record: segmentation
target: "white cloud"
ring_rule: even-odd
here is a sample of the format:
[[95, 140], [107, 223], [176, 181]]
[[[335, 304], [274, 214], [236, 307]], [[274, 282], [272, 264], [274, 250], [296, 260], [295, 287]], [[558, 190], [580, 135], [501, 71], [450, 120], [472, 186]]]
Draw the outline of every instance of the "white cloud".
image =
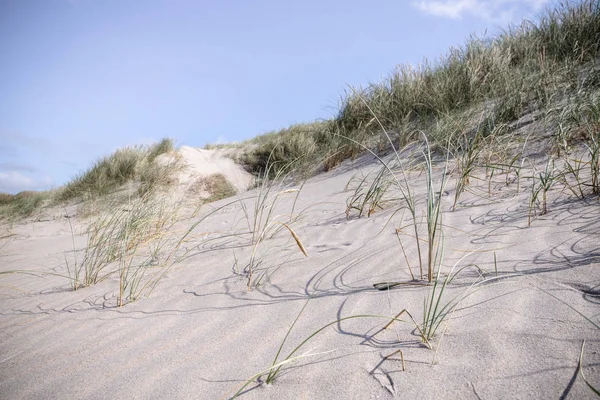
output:
[[476, 0], [459, 0], [455, 1], [419, 1], [412, 4], [422, 11], [428, 14], [455, 19], [458, 19], [462, 17], [463, 13], [476, 11], [480, 6]]
[[519, 22], [521, 18], [529, 18], [542, 10], [551, 0], [447, 0], [437, 1], [435, 0], [421, 0], [410, 3], [415, 7], [425, 13], [436, 16], [453, 19], [460, 19], [466, 16], [485, 19], [485, 20], [497, 23]]
[[51, 188], [53, 183], [51, 178], [47, 177], [43, 177], [39, 179], [35, 179], [24, 175], [16, 171], [10, 171], [6, 172], [0, 172], [0, 192], [9, 193], [15, 193], [26, 190], [45, 190]]

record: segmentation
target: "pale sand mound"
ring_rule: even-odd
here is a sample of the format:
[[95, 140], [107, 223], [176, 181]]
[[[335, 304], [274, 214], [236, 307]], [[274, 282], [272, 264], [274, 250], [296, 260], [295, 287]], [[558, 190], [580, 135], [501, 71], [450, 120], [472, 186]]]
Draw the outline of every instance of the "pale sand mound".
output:
[[212, 176], [221, 175], [239, 192], [244, 192], [254, 183], [254, 177], [242, 167], [234, 162], [227, 154], [225, 150], [208, 150], [186, 146], [182, 146], [173, 154], [160, 156], [158, 162], [168, 163], [173, 161], [178, 160], [180, 166], [175, 173], [175, 178], [178, 184], [176, 189], [182, 196], [191, 192], [200, 197], [207, 198], [214, 194], [206, 187], [205, 183]]
[[[410, 279], [406, 259], [418, 275], [418, 255], [407, 212], [392, 213], [403, 203], [393, 203], [369, 217], [346, 219], [349, 179], [377, 167], [363, 158], [307, 181], [300, 193], [273, 189], [278, 201], [270, 216], [281, 218], [302, 212], [302, 218], [291, 223], [310, 256], [304, 257], [285, 228], [261, 242], [254, 254], [248, 231], [253, 222], [256, 188], [235, 204], [230, 198], [204, 207], [199, 215], [182, 218], [169, 232], [176, 239], [193, 226], [178, 254], [182, 256], [158, 284], [150, 296], [117, 308], [118, 275], [73, 293], [66, 279], [65, 257], [73, 262], [73, 250], [85, 247], [85, 236], [76, 234], [73, 241], [68, 219], [3, 228], [0, 243], [0, 271], [19, 269], [47, 275], [0, 274], [0, 399], [90, 398], [95, 399], [159, 398], [164, 399], [226, 399], [249, 378], [270, 365], [286, 333], [309, 298], [282, 351], [283, 358], [314, 331], [337, 319], [358, 314], [394, 315], [406, 308], [421, 324], [424, 300], [433, 288], [403, 285], [388, 291], [373, 290], [372, 283]], [[454, 198], [454, 176], [448, 183], [442, 203], [445, 249], [442, 273], [474, 263], [485, 275], [485, 284], [474, 267], [463, 271], [446, 289], [440, 305], [462, 298], [454, 313], [441, 324], [429, 350], [420, 341], [415, 326], [405, 321], [379, 333], [387, 321], [376, 318], [357, 318], [335, 323], [311, 339], [297, 354], [306, 356], [287, 365], [272, 386], [252, 381], [241, 399], [367, 399], [371, 398], [474, 399], [583, 399], [595, 397], [576, 372], [582, 341], [587, 340], [582, 369], [593, 384], [600, 386], [600, 330], [578, 313], [600, 324], [600, 207], [596, 198], [575, 199], [557, 183], [548, 195], [548, 212], [526, 226], [531, 180], [521, 179], [519, 191], [515, 182], [496, 175], [490, 186], [480, 170], [452, 213], [449, 209]], [[423, 173], [410, 173], [409, 178], [415, 194], [421, 239], [426, 238], [426, 227], [421, 223], [426, 189]], [[253, 255], [257, 266], [254, 276], [262, 284], [248, 293], [244, 271]], [[184, 149], [183, 156], [211, 166], [206, 152]], [[394, 229], [400, 228], [405, 256]], [[406, 367], [403, 372], [400, 353], [384, 358], [401, 349]], [[72, 219], [76, 233], [83, 224]], [[148, 277], [161, 266], [148, 269]], [[426, 260], [426, 242], [421, 249]]]

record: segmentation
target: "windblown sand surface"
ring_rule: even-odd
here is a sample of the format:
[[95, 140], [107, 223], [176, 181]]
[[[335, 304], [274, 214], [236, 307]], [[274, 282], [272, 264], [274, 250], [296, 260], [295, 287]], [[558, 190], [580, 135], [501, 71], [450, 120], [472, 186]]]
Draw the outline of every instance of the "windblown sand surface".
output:
[[[23, 270], [37, 274], [0, 274], [0, 399], [94, 398], [111, 399], [144, 398], [229, 398], [249, 379], [270, 366], [284, 337], [310, 296], [309, 301], [286, 341], [280, 360], [317, 329], [346, 316], [366, 314], [392, 317], [405, 308], [421, 323], [424, 301], [433, 287], [403, 285], [387, 291], [373, 290], [373, 283], [411, 280], [395, 229], [403, 228], [400, 236], [414, 273], [418, 275], [418, 256], [410, 225], [401, 227], [402, 202], [391, 204], [369, 217], [346, 219], [346, 201], [351, 192], [345, 187], [353, 176], [379, 167], [364, 157], [306, 181], [293, 211], [302, 217], [291, 225], [308, 251], [305, 258], [285, 228], [256, 247], [254, 280], [262, 279], [259, 286], [248, 292], [245, 271], [253, 251], [246, 218], [239, 200], [225, 199], [202, 208], [196, 216], [184, 208], [172, 236], [185, 231], [210, 210], [223, 207], [197, 225], [182, 249], [186, 256], [171, 268], [149, 297], [116, 308], [118, 276], [74, 292], [69, 289], [65, 262], [85, 246], [86, 236], [81, 234], [88, 221], [71, 218], [76, 233], [73, 238], [68, 218], [3, 227], [1, 235], [0, 271]], [[455, 211], [451, 212], [455, 180], [450, 176], [443, 205], [444, 257], [442, 273], [475, 264], [486, 274], [482, 278], [474, 267], [467, 268], [445, 289], [442, 305], [458, 296], [463, 299], [439, 329], [430, 351], [421, 341], [415, 326], [405, 321], [380, 332], [388, 320], [374, 317], [356, 318], [336, 323], [313, 337], [295, 354], [304, 356], [286, 365], [274, 384], [266, 385], [255, 378], [243, 391], [242, 398], [257, 399], [482, 398], [566, 398], [581, 399], [595, 396], [576, 373], [582, 341], [586, 340], [582, 369], [589, 380], [600, 387], [600, 331], [580, 314], [600, 325], [600, 207], [597, 199], [578, 200], [556, 188], [549, 193], [549, 212], [527, 225], [530, 182], [523, 181], [518, 194], [515, 182], [506, 186], [501, 176], [492, 184], [490, 197], [486, 180], [474, 180]], [[424, 174], [410, 174], [421, 218], [426, 189]], [[290, 214], [296, 193], [281, 193], [274, 216]], [[257, 189], [241, 194], [251, 215]], [[403, 372], [399, 354], [384, 358], [401, 349], [406, 364]]]

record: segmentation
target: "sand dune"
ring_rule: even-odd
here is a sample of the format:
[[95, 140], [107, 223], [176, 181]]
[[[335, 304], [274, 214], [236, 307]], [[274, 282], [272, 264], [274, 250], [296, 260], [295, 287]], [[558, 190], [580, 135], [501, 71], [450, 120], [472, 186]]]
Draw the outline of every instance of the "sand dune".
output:
[[[346, 186], [353, 176], [380, 168], [368, 157], [363, 157], [297, 185], [274, 188], [272, 194], [279, 193], [272, 216], [292, 226], [309, 255], [305, 258], [285, 227], [259, 243], [254, 254], [255, 266], [253, 290], [248, 291], [246, 269], [254, 251], [249, 232], [258, 188], [206, 206], [193, 216], [193, 209], [177, 208], [178, 219], [168, 234], [176, 238], [205, 216], [176, 254], [184, 257], [171, 267], [149, 296], [116, 308], [119, 277], [115, 274], [95, 285], [71, 291], [65, 263], [86, 246], [85, 226], [90, 221], [70, 218], [75, 234], [66, 218], [3, 227], [0, 254], [0, 272], [20, 269], [20, 273], [0, 275], [0, 397], [10, 399], [87, 398], [229, 398], [251, 377], [270, 366], [285, 335], [305, 304], [305, 308], [284, 344], [281, 360], [314, 331], [343, 317], [366, 314], [392, 317], [405, 308], [421, 324], [424, 300], [432, 294], [433, 286], [401, 285], [386, 291], [374, 290], [373, 283], [411, 280], [406, 260], [418, 276], [418, 257], [415, 242], [402, 201], [391, 202], [369, 217], [345, 216], [347, 200], [353, 191]], [[600, 325], [600, 209], [596, 198], [577, 200], [557, 186], [549, 194], [549, 212], [528, 223], [529, 181], [506, 185], [504, 177], [474, 180], [451, 212], [456, 180], [451, 175], [442, 198], [444, 245], [443, 275], [469, 265], [446, 288], [440, 304], [461, 300], [441, 324], [429, 350], [406, 315], [384, 332], [385, 318], [368, 317], [343, 320], [320, 332], [295, 354], [304, 356], [284, 366], [273, 385], [254, 378], [240, 396], [252, 399], [481, 398], [590, 398], [594, 395], [576, 372], [582, 343], [586, 339], [583, 370], [589, 380], [599, 386], [600, 342], [599, 329], [581, 315]], [[415, 193], [421, 237], [426, 238], [422, 215], [426, 195], [425, 174], [410, 171], [408, 178]], [[204, 152], [185, 147], [180, 152], [199, 162]], [[202, 164], [223, 172], [223, 164]], [[442, 165], [436, 166], [436, 182], [442, 177]], [[234, 184], [247, 185], [241, 172]], [[399, 228], [406, 258], [394, 229]], [[401, 353], [385, 357], [401, 349], [406, 370], [402, 371]], [[281, 194], [283, 188], [301, 189]], [[290, 214], [301, 217], [290, 222]]]

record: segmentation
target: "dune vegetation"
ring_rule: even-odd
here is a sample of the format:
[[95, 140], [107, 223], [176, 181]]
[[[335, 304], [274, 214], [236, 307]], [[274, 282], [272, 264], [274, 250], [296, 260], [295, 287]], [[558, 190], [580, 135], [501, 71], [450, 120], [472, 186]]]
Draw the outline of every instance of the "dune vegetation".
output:
[[128, 182], [136, 182], [140, 185], [138, 191], [140, 196], [158, 186], [167, 184], [170, 174], [176, 166], [172, 164], [161, 164], [156, 162], [156, 158], [162, 154], [168, 153], [174, 150], [174, 143], [172, 139], [166, 138], [150, 146], [139, 146], [120, 149], [108, 156], [95, 161], [91, 167], [75, 176], [65, 185], [55, 190], [43, 192], [26, 191], [13, 195], [5, 193], [0, 193], [0, 218], [21, 218], [29, 215], [42, 205], [56, 206], [72, 199], [81, 198], [93, 199], [110, 194]]

